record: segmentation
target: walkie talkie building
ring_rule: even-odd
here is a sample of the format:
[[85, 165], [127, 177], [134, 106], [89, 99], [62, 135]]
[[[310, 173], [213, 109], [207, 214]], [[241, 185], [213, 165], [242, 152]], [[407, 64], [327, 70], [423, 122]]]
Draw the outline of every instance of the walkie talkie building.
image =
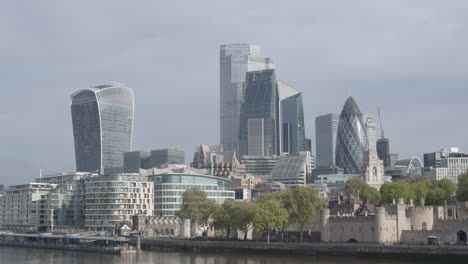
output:
[[346, 101], [340, 116], [340, 120], [338, 125], [336, 159], [337, 166], [343, 169], [346, 174], [360, 174], [364, 158], [364, 155], [369, 148], [369, 143], [364, 116], [361, 112], [357, 104], [353, 98], [349, 97]]
[[109, 174], [123, 172], [123, 153], [131, 150], [133, 128], [134, 108], [134, 98], [132, 89], [122, 85], [100, 85], [98, 86], [82, 89], [71, 95], [71, 109], [75, 149], [76, 166], [76, 170], [82, 172], [98, 172], [101, 174]]

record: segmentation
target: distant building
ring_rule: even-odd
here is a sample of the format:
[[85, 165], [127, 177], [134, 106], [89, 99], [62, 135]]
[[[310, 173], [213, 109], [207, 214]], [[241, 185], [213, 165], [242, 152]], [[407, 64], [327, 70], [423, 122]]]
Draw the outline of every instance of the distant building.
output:
[[124, 155], [124, 173], [139, 173], [140, 169], [149, 169], [151, 168], [150, 161], [151, 155], [150, 151], [132, 151], [130, 152], [125, 152]]
[[321, 167], [317, 167], [312, 171], [312, 175], [307, 181], [308, 184], [313, 183], [314, 183], [317, 178], [317, 176], [322, 175], [342, 174], [344, 174], [344, 169], [340, 168], [336, 166], [319, 166]]
[[316, 167], [327, 166], [336, 166], [336, 150], [338, 127], [340, 115], [336, 114], [329, 114], [327, 115], [318, 116], [315, 120], [316, 150]]
[[424, 154], [424, 168], [431, 168], [440, 167], [442, 164], [442, 160], [446, 158], [451, 154], [460, 153], [460, 152], [459, 148], [455, 147], [450, 147], [452, 148], [444, 148], [437, 152], [427, 153]]
[[239, 131], [241, 103], [245, 95], [246, 79], [246, 73], [250, 71], [256, 71], [275, 68], [273, 60], [269, 58], [261, 57], [259, 46], [250, 44], [228, 44], [220, 46], [220, 137], [221, 143], [226, 151], [239, 151]]
[[158, 168], [164, 164], [169, 163], [174, 163], [185, 164], [185, 153], [183, 150], [175, 149], [160, 149], [156, 150], [144, 151], [140, 151], [124, 152], [124, 173], [139, 173], [140, 168], [145, 170], [153, 168]]
[[271, 171], [271, 175], [268, 179], [268, 182], [279, 182], [283, 183], [288, 187], [292, 187], [305, 186], [307, 177], [312, 174], [312, 158], [310, 152], [300, 152], [296, 154], [288, 154], [280, 156], [275, 166]]
[[157, 168], [162, 165], [171, 162], [177, 162], [181, 164], [185, 164], [185, 154], [183, 150], [175, 149], [160, 149], [156, 150], [151, 150], [150, 165], [151, 167], [156, 168]]
[[195, 188], [204, 191], [207, 195], [209, 199], [221, 205], [226, 199], [234, 199], [234, 192], [228, 188], [230, 188], [231, 181], [225, 178], [218, 177], [209, 175], [199, 174], [199, 170], [188, 168], [182, 165], [171, 166], [170, 163], [167, 168], [161, 169], [157, 169], [147, 170], [148, 180], [154, 183], [154, 208], [153, 215], [158, 217], [167, 216], [175, 216], [176, 212], [182, 207], [182, 195], [184, 191]]
[[227, 177], [231, 176], [236, 175], [240, 176], [245, 175], [245, 169], [243, 165], [238, 161], [236, 152], [228, 151], [224, 151], [222, 145], [216, 145], [210, 146], [202, 144], [202, 145], [196, 147], [193, 160], [190, 166], [197, 169], [203, 169], [207, 170], [207, 174], [223, 177]]
[[377, 141], [377, 150], [378, 156], [383, 162], [385, 168], [394, 166], [394, 164], [398, 158], [398, 154], [392, 153], [390, 153], [390, 143], [388, 138], [382, 138]]
[[123, 85], [100, 85], [93, 87], [82, 89], [72, 94], [71, 99], [71, 110], [75, 148], [76, 170], [83, 172], [98, 172], [101, 174], [106, 174], [119, 173], [123, 171], [123, 153], [131, 150], [133, 128], [134, 106], [133, 90]]
[[430, 178], [435, 180], [448, 179], [458, 186], [458, 177], [462, 174], [468, 172], [468, 154], [457, 152], [449, 152], [442, 155], [448, 155], [443, 157], [440, 161], [440, 165], [436, 165], [435, 167], [424, 168], [424, 174]]
[[4, 185], [2, 184], [0, 184], [0, 195], [1, 197], [4, 193]]
[[360, 174], [363, 163], [365, 153], [369, 150], [369, 141], [368, 132], [372, 129], [368, 127], [369, 121], [360, 111], [358, 105], [352, 97], [349, 97], [346, 101], [340, 116], [337, 138], [336, 160], [337, 164], [336, 165], [344, 169], [345, 174]]
[[397, 160], [394, 165], [393, 167], [386, 168], [385, 171], [385, 175], [393, 176], [392, 177], [393, 181], [397, 181], [398, 180], [411, 178], [416, 175], [421, 175], [423, 167], [422, 163], [418, 157], [409, 157], [411, 158], [406, 158]]
[[256, 156], [244, 156], [241, 161], [242, 165], [244, 165], [246, 174], [250, 174], [256, 177], [256, 178], [265, 179], [265, 182], [268, 177], [269, 177], [272, 170], [275, 166], [278, 160], [278, 156], [275, 155], [270, 157]]

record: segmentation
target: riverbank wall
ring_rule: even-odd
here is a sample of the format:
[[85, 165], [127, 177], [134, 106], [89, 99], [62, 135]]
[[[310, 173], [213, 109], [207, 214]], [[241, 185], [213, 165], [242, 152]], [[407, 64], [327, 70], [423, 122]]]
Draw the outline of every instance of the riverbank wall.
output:
[[390, 245], [368, 244], [315, 243], [274, 243], [252, 242], [228, 241], [204, 241], [182, 240], [174, 240], [166, 239], [162, 240], [152, 239], [147, 239], [142, 241], [142, 249], [150, 251], [187, 251], [199, 253], [254, 253], [283, 254], [319, 255], [338, 256], [359, 256], [406, 257], [415, 257], [419, 258], [424, 257], [430, 258], [439, 257], [445, 259], [449, 258], [454, 259], [466, 259], [468, 256], [468, 246], [431, 246], [409, 245]]

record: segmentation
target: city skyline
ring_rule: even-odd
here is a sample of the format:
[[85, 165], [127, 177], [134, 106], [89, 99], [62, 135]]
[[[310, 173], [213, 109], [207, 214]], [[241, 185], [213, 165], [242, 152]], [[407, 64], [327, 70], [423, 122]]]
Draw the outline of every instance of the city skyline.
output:
[[[192, 16], [176, 25], [173, 18], [159, 14], [157, 6], [142, 13], [153, 25], [145, 19], [134, 20], [136, 13], [126, 14], [120, 19], [114, 19], [119, 12], [109, 12], [85, 22], [72, 7], [58, 6], [56, 10], [38, 3], [33, 4], [34, 13], [25, 12], [27, 16], [37, 20], [32, 29], [41, 33], [41, 39], [28, 28], [32, 25], [23, 24], [23, 16], [12, 17], [7, 13], [22, 9], [15, 3], [7, 4], [0, 13], [5, 25], [12, 25], [12, 29], [5, 27], [5, 38], [10, 40], [0, 54], [5, 58], [0, 120], [7, 125], [2, 131], [0, 162], [5, 174], [0, 181], [6, 185], [29, 181], [38, 176], [40, 167], [45, 174], [74, 170], [73, 135], [67, 97], [75, 90], [108, 80], [119, 81], [135, 90], [135, 129], [133, 149], [179, 148], [185, 150], [186, 157], [191, 157], [195, 146], [201, 144], [217, 144], [219, 140], [219, 77], [218, 60], [219, 45], [230, 43], [251, 43], [261, 45], [264, 54], [275, 59], [279, 76], [302, 91], [307, 138], [315, 138], [314, 119], [321, 114], [338, 113], [351, 88], [351, 95], [357, 99], [362, 112], [371, 115], [377, 122], [377, 106], [381, 108], [384, 128], [392, 143], [391, 150], [402, 157], [419, 156], [449, 146], [456, 146], [467, 152], [468, 144], [465, 139], [467, 126], [463, 121], [468, 108], [465, 102], [468, 95], [466, 71], [468, 55], [463, 50], [468, 41], [462, 33], [466, 28], [466, 18], [458, 12], [464, 8], [443, 8], [433, 2], [424, 7], [415, 5], [400, 13], [400, 21], [386, 15], [387, 11], [398, 12], [403, 2], [389, 4], [374, 4], [364, 7], [347, 6], [363, 16], [362, 20], [340, 21], [341, 12], [326, 4], [314, 4], [298, 7], [283, 5], [264, 7], [253, 5], [249, 11], [263, 16], [276, 10], [285, 9], [299, 14], [292, 19], [283, 16], [271, 17], [271, 23], [284, 32], [275, 36], [265, 31], [270, 26], [261, 24], [245, 30], [235, 29], [248, 14], [230, 19], [219, 19], [226, 24], [214, 25], [207, 21], [201, 21], [200, 29], [190, 33]], [[188, 50], [185, 46], [197, 33], [206, 39], [198, 38]], [[103, 16], [112, 21], [124, 22], [121, 27], [104, 22]], [[87, 4], [77, 4], [77, 10], [89, 10]], [[127, 6], [112, 6], [111, 11], [125, 10]], [[424, 28], [415, 35], [412, 30], [420, 27]], [[357, 29], [360, 24], [376, 25]], [[301, 9], [310, 9], [312, 13], [301, 13]], [[432, 23], [427, 27], [421, 24], [428, 20]], [[186, 63], [176, 62], [180, 55]], [[442, 39], [451, 39], [451, 44], [445, 43]], [[209, 14], [200, 9], [195, 9], [201, 14]], [[44, 14], [51, 17], [50, 21], [44, 19]], [[89, 29], [92, 22], [97, 27]]]

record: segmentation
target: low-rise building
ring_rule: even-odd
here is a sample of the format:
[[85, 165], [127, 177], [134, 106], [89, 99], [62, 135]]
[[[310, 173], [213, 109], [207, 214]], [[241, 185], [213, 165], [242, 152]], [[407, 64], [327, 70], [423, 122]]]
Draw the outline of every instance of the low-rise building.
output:
[[274, 168], [272, 169], [270, 178], [268, 176], [268, 182], [279, 182], [284, 183], [287, 187], [291, 188], [301, 186], [305, 186], [307, 177], [309, 177], [312, 173], [313, 167], [312, 156], [309, 151], [306, 151], [295, 154], [288, 154], [280, 156]]
[[197, 169], [203, 169], [207, 170], [207, 174], [215, 176], [225, 177], [234, 176], [241, 176], [245, 175], [245, 167], [238, 161], [237, 157], [237, 153], [234, 151], [224, 151], [222, 145], [216, 145], [210, 146], [202, 144], [196, 148], [193, 160], [190, 166]]
[[154, 183], [154, 210], [153, 215], [158, 217], [169, 216], [174, 216], [181, 207], [182, 205], [182, 195], [186, 190], [193, 189], [199, 189], [204, 191], [207, 195], [209, 199], [221, 205], [226, 199], [235, 199], [234, 191], [230, 190], [231, 181], [225, 178], [209, 175], [199, 174], [197, 170], [187, 168], [184, 166], [172, 166], [169, 164], [165, 169], [154, 169], [147, 172], [148, 180]]
[[243, 156], [241, 163], [245, 166], [245, 170], [246, 174], [250, 174], [258, 178], [262, 179], [266, 181], [270, 175], [278, 160], [278, 156], [274, 155], [272, 156]]

